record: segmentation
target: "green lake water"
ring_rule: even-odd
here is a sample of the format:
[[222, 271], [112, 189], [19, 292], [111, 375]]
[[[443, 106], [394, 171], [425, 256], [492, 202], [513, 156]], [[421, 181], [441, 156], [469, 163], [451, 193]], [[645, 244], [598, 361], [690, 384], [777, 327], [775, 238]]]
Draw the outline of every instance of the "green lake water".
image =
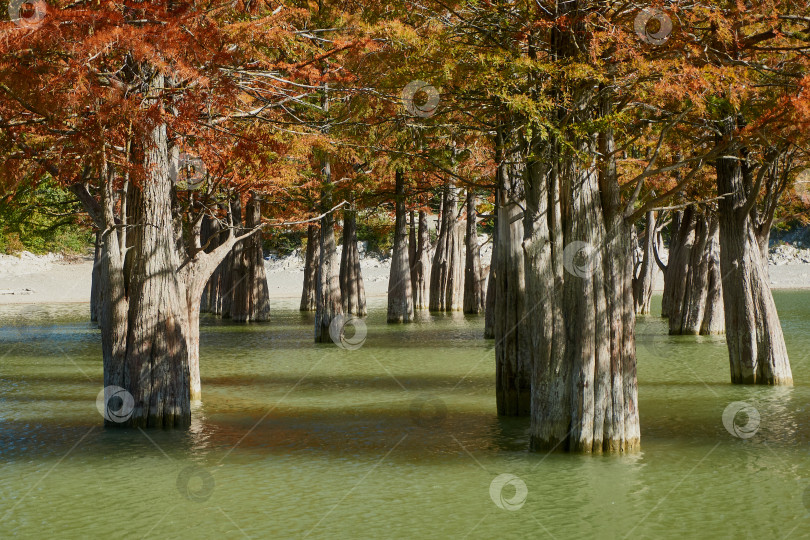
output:
[[[386, 325], [384, 299], [371, 299], [366, 341], [357, 351], [312, 343], [312, 316], [296, 311], [297, 301], [275, 301], [270, 324], [238, 325], [203, 316], [201, 342], [203, 400], [188, 431], [105, 430], [95, 402], [102, 385], [99, 332], [87, 321], [87, 304], [0, 306], [0, 537], [55, 538], [288, 538], [810, 538], [810, 292], [776, 292], [796, 384], [791, 388], [731, 386], [723, 337], [668, 337], [662, 319], [640, 318], [637, 329], [642, 452], [624, 456], [587, 456], [527, 453], [528, 419], [498, 418], [494, 407], [494, 342], [482, 340], [483, 318], [424, 315], [418, 323], [406, 326]], [[735, 401], [754, 407], [736, 417], [740, 436], [732, 435], [723, 424], [723, 412]], [[501, 473], [515, 475], [501, 490], [491, 484]]]

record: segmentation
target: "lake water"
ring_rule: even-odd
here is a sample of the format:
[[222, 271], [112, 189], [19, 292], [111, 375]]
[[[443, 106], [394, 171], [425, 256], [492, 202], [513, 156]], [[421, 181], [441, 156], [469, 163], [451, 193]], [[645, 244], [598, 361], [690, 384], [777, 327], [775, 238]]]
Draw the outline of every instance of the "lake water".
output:
[[[295, 300], [274, 302], [272, 323], [243, 326], [203, 316], [201, 352], [203, 398], [189, 431], [104, 430], [95, 400], [102, 386], [99, 331], [87, 322], [87, 305], [0, 306], [0, 537], [242, 538], [291, 537], [348, 538], [548, 538], [597, 537], [807, 538], [810, 534], [810, 292], [776, 292], [796, 384], [794, 388], [731, 386], [723, 337], [668, 337], [662, 319], [641, 318], [637, 327], [642, 451], [625, 457], [527, 453], [528, 419], [499, 418], [495, 413], [493, 342], [482, 340], [483, 318], [425, 315], [416, 325], [386, 326], [384, 299], [371, 299], [366, 342], [357, 351], [312, 343], [312, 316], [298, 313]], [[723, 414], [734, 401], [754, 407], [737, 415], [737, 436], [724, 427]]]

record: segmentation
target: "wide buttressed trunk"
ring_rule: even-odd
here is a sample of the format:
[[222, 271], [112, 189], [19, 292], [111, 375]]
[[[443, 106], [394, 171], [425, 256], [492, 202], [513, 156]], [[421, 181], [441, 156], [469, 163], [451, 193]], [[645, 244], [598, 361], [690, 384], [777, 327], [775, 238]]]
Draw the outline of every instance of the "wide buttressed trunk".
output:
[[752, 219], [739, 156], [723, 156], [716, 161], [717, 184], [718, 194], [722, 196], [718, 205], [720, 256], [725, 314], [726, 340], [728, 348], [732, 382], [742, 384], [792, 385], [792, 373], [779, 319], [769, 285], [766, 265]]
[[[261, 231], [259, 230], [236, 246], [234, 256], [234, 276], [238, 278], [233, 287], [230, 314], [232, 320], [236, 322], [257, 322], [270, 320], [270, 309], [269, 292], [264, 262]], [[245, 229], [248, 231], [261, 226], [261, 204], [258, 196], [253, 192], [245, 210]]]
[[[595, 162], [583, 164], [557, 147], [551, 147], [549, 156], [562, 155], [564, 159], [530, 162], [527, 168], [527, 194], [524, 242], [529, 309], [542, 306], [530, 317], [534, 371], [532, 394], [531, 448], [536, 451], [555, 449], [585, 453], [636, 451], [640, 444], [635, 351], [635, 309], [632, 289], [633, 268], [630, 226], [624, 220], [614, 166], [611, 162], [600, 171]], [[613, 155], [612, 135], [608, 132], [600, 137], [600, 152], [604, 155]], [[581, 147], [581, 154], [596, 154], [591, 142]], [[534, 140], [533, 155], [546, 143]]]
[[406, 214], [405, 205], [405, 196], [404, 173], [398, 170], [396, 174], [395, 217], [394, 244], [392, 254], [388, 288], [388, 300], [387, 323], [407, 323], [413, 321], [414, 313], [411, 283], [411, 274], [408, 247]]
[[724, 327], [723, 320], [719, 260], [718, 222], [716, 216], [689, 207], [684, 212], [681, 218], [678, 236], [678, 249], [670, 256], [666, 278], [670, 280], [669, 333], [675, 335], [722, 334]]
[[463, 230], [456, 221], [457, 201], [457, 189], [451, 182], [446, 185], [444, 190], [439, 233], [430, 273], [429, 306], [430, 311], [454, 311], [462, 309], [463, 267], [461, 263], [461, 251], [463, 247]]
[[[157, 427], [186, 426], [190, 424], [190, 393], [187, 336], [187, 319], [185, 292], [183, 285], [178, 278], [179, 261], [176, 249], [171, 203], [172, 199], [172, 185], [169, 174], [166, 124], [157, 124], [144, 140], [144, 168], [146, 176], [142, 184], [137, 210], [139, 226], [134, 229], [134, 261], [128, 289], [128, 306], [126, 340], [126, 351], [119, 369], [114, 369], [107, 373], [105, 361], [105, 386], [116, 385], [125, 388], [134, 398], [132, 413], [129, 419], [117, 425], [144, 427]], [[152, 87], [158, 91], [163, 87], [163, 76], [153, 76]], [[113, 295], [124, 291], [114, 290]]]
[[316, 224], [309, 224], [307, 230], [307, 242], [304, 266], [304, 278], [303, 287], [300, 305], [300, 311], [316, 311], [316, 305], [317, 274], [320, 263], [320, 237], [319, 226]]
[[320, 259], [317, 267], [316, 292], [315, 329], [314, 335], [315, 341], [325, 343], [342, 338], [343, 329], [339, 328], [332, 330], [334, 335], [330, 335], [330, 326], [335, 318], [342, 313], [342, 304], [339, 274], [339, 261], [337, 257], [334, 228], [335, 224], [334, 215], [331, 209], [332, 201], [331, 166], [328, 160], [323, 165], [325, 182], [322, 194], [322, 210], [324, 214], [320, 222]]
[[357, 239], [356, 210], [350, 209], [344, 211], [343, 244], [339, 275], [344, 313], [363, 317], [367, 314], [365, 292], [361, 269]]
[[427, 214], [424, 210], [420, 210], [418, 214], [418, 232], [415, 258], [411, 260], [412, 268], [411, 273], [414, 310], [423, 310], [428, 309], [429, 305], [428, 296], [428, 286], [430, 270], [430, 240]]
[[478, 314], [483, 312], [485, 307], [484, 284], [486, 277], [483, 273], [480, 258], [480, 249], [478, 244], [477, 225], [476, 196], [470, 189], [467, 196], [466, 208], [467, 212], [467, 220], [465, 250], [465, 272], [464, 281], [463, 312], [469, 314]]
[[496, 401], [498, 414], [508, 416], [529, 416], [531, 409], [531, 338], [528, 330], [527, 301], [532, 302], [533, 298], [527, 294], [522, 246], [523, 232], [521, 218], [524, 201], [522, 180], [517, 165], [503, 163], [498, 166], [498, 201], [497, 262], [494, 307], [494, 324], [496, 380]]

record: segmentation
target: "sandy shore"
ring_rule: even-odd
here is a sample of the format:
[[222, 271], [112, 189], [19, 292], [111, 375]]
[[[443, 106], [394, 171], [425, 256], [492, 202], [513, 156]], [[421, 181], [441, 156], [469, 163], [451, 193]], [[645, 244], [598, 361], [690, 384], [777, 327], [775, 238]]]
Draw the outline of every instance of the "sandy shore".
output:
[[[36, 256], [24, 253], [21, 257], [0, 255], [0, 304], [23, 303], [43, 303], [88, 302], [91, 282], [92, 258], [82, 258], [66, 260], [56, 255]], [[293, 256], [282, 259], [266, 262], [269, 290], [272, 298], [300, 298], [303, 281], [303, 263], [299, 257]], [[810, 289], [810, 264], [804, 263], [769, 265], [771, 284], [774, 289]], [[362, 259], [361, 265], [367, 296], [386, 296], [389, 271], [389, 260], [369, 256]], [[660, 290], [664, 284], [659, 271], [656, 277], [656, 289]], [[483, 264], [488, 265], [489, 253], [486, 247], [482, 255]]]

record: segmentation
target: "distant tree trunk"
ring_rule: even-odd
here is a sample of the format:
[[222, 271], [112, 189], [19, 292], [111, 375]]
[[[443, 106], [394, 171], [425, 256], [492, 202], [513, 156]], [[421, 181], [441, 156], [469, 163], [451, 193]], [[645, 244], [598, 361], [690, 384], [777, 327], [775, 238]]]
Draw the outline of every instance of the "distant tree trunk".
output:
[[461, 309], [463, 276], [463, 269], [461, 265], [461, 249], [463, 242], [459, 235], [460, 230], [456, 221], [457, 197], [457, 188], [450, 182], [444, 189], [439, 235], [430, 274], [430, 287], [429, 310], [434, 311], [452, 311]]
[[[231, 318], [236, 322], [257, 322], [270, 320], [270, 310], [269, 291], [264, 263], [262, 240], [263, 236], [260, 229], [255, 233], [238, 244], [234, 265], [238, 270], [234, 273], [242, 279], [234, 286], [231, 310]], [[252, 193], [246, 207], [245, 220], [246, 230], [240, 234], [261, 226], [261, 203], [257, 194]]]
[[348, 208], [344, 213], [343, 242], [339, 277], [344, 313], [363, 317], [367, 314], [365, 293], [359, 257], [356, 232], [356, 211]]
[[[759, 194], [755, 191], [748, 196], [743, 178], [740, 156], [724, 156], [716, 160], [717, 184], [718, 194], [723, 196], [718, 204], [720, 255], [725, 312], [726, 340], [729, 352], [732, 383], [745, 384], [792, 385], [792, 374], [780, 323], [769, 285], [766, 267], [768, 260], [763, 260], [762, 251], [751, 217], [751, 211], [756, 199], [748, 199]], [[725, 127], [729, 133], [734, 130], [729, 121]]]
[[718, 227], [717, 220], [689, 207], [683, 214], [678, 249], [670, 259], [669, 266], [675, 269], [670, 276], [670, 289], [671, 293], [669, 319], [669, 333], [675, 335], [717, 334], [723, 332], [722, 301], [719, 293], [722, 288], [719, 281], [718, 254]]
[[404, 174], [400, 169], [396, 172], [395, 219], [394, 243], [391, 262], [388, 290], [388, 300], [387, 323], [407, 323], [413, 321], [414, 314], [410, 267], [408, 252], [406, 215], [405, 204], [405, 193]]
[[[320, 226], [320, 256], [317, 273], [316, 290], [315, 341], [327, 343], [333, 339], [330, 335], [330, 325], [335, 317], [342, 314], [342, 304], [339, 274], [339, 262], [337, 258], [334, 228], [334, 214], [330, 211], [332, 203], [331, 163], [326, 159], [323, 163], [324, 183], [321, 200], [321, 208], [324, 215], [321, 219]], [[343, 335], [335, 336], [336, 340]]]
[[415, 269], [417, 262], [417, 231], [416, 214], [414, 210], [410, 210], [409, 214], [408, 229], [408, 255], [410, 266], [412, 293], [414, 293]]
[[522, 212], [521, 207], [524, 203], [524, 193], [520, 170], [516, 164], [500, 164], [498, 168], [498, 208], [497, 255], [495, 275], [494, 327], [496, 370], [496, 401], [498, 414], [508, 416], [529, 416], [531, 409], [531, 383], [532, 361], [531, 338], [527, 329], [526, 305], [527, 295], [522, 244], [523, 237]]
[[650, 309], [654, 283], [654, 273], [656, 269], [656, 265], [654, 259], [654, 253], [656, 237], [656, 219], [654, 210], [646, 213], [645, 222], [645, 233], [643, 247], [643, 255], [634, 277], [633, 286], [635, 306], [637, 313], [646, 315], [650, 313]]
[[[243, 286], [247, 276], [246, 270], [241, 264], [244, 245], [237, 244], [225, 260], [226, 265], [223, 269], [223, 278], [222, 282], [223, 288], [219, 300], [219, 313], [224, 318], [231, 318], [234, 295], [234, 291], [238, 288]], [[244, 230], [242, 226], [243, 222], [241, 196], [235, 195], [229, 203], [229, 219], [233, 227], [241, 234]]]
[[315, 224], [309, 224], [307, 230], [307, 244], [304, 269], [304, 280], [300, 307], [300, 311], [316, 311], [316, 302], [317, 274], [320, 263], [320, 239], [319, 226]]
[[491, 339], [495, 338], [494, 330], [496, 314], [495, 311], [496, 293], [497, 257], [498, 239], [497, 235], [498, 227], [498, 222], [497, 217], [499, 204], [497, 194], [496, 198], [494, 223], [492, 237], [492, 247], [486, 296], [484, 338]]
[[485, 307], [484, 286], [485, 277], [482, 271], [480, 257], [480, 249], [478, 244], [477, 225], [476, 196], [472, 190], [468, 190], [466, 206], [467, 211], [465, 272], [463, 304], [464, 312], [468, 314], [478, 314], [483, 312]]
[[429, 234], [427, 213], [422, 210], [419, 211], [418, 234], [418, 239], [416, 249], [416, 257], [411, 261], [412, 267], [411, 275], [412, 277], [412, 287], [414, 310], [424, 310], [428, 308], [428, 294], [427, 285], [429, 281], [430, 261], [430, 238]]
[[99, 319], [101, 306], [103, 301], [100, 296], [103, 289], [100, 284], [102, 263], [103, 252], [102, 231], [98, 230], [95, 234], [94, 249], [94, 260], [91, 277], [90, 310], [90, 316], [91, 322], [98, 323]]
[[656, 260], [664, 275], [664, 287], [662, 297], [662, 317], [669, 317], [670, 312], [673, 301], [673, 284], [677, 281], [676, 270], [677, 266], [670, 263], [677, 259], [677, 253], [680, 248], [681, 234], [681, 226], [683, 219], [684, 211], [678, 211], [673, 214], [671, 222], [669, 226], [670, 236], [668, 248], [668, 260], [666, 266], [661, 262], [656, 253]]

